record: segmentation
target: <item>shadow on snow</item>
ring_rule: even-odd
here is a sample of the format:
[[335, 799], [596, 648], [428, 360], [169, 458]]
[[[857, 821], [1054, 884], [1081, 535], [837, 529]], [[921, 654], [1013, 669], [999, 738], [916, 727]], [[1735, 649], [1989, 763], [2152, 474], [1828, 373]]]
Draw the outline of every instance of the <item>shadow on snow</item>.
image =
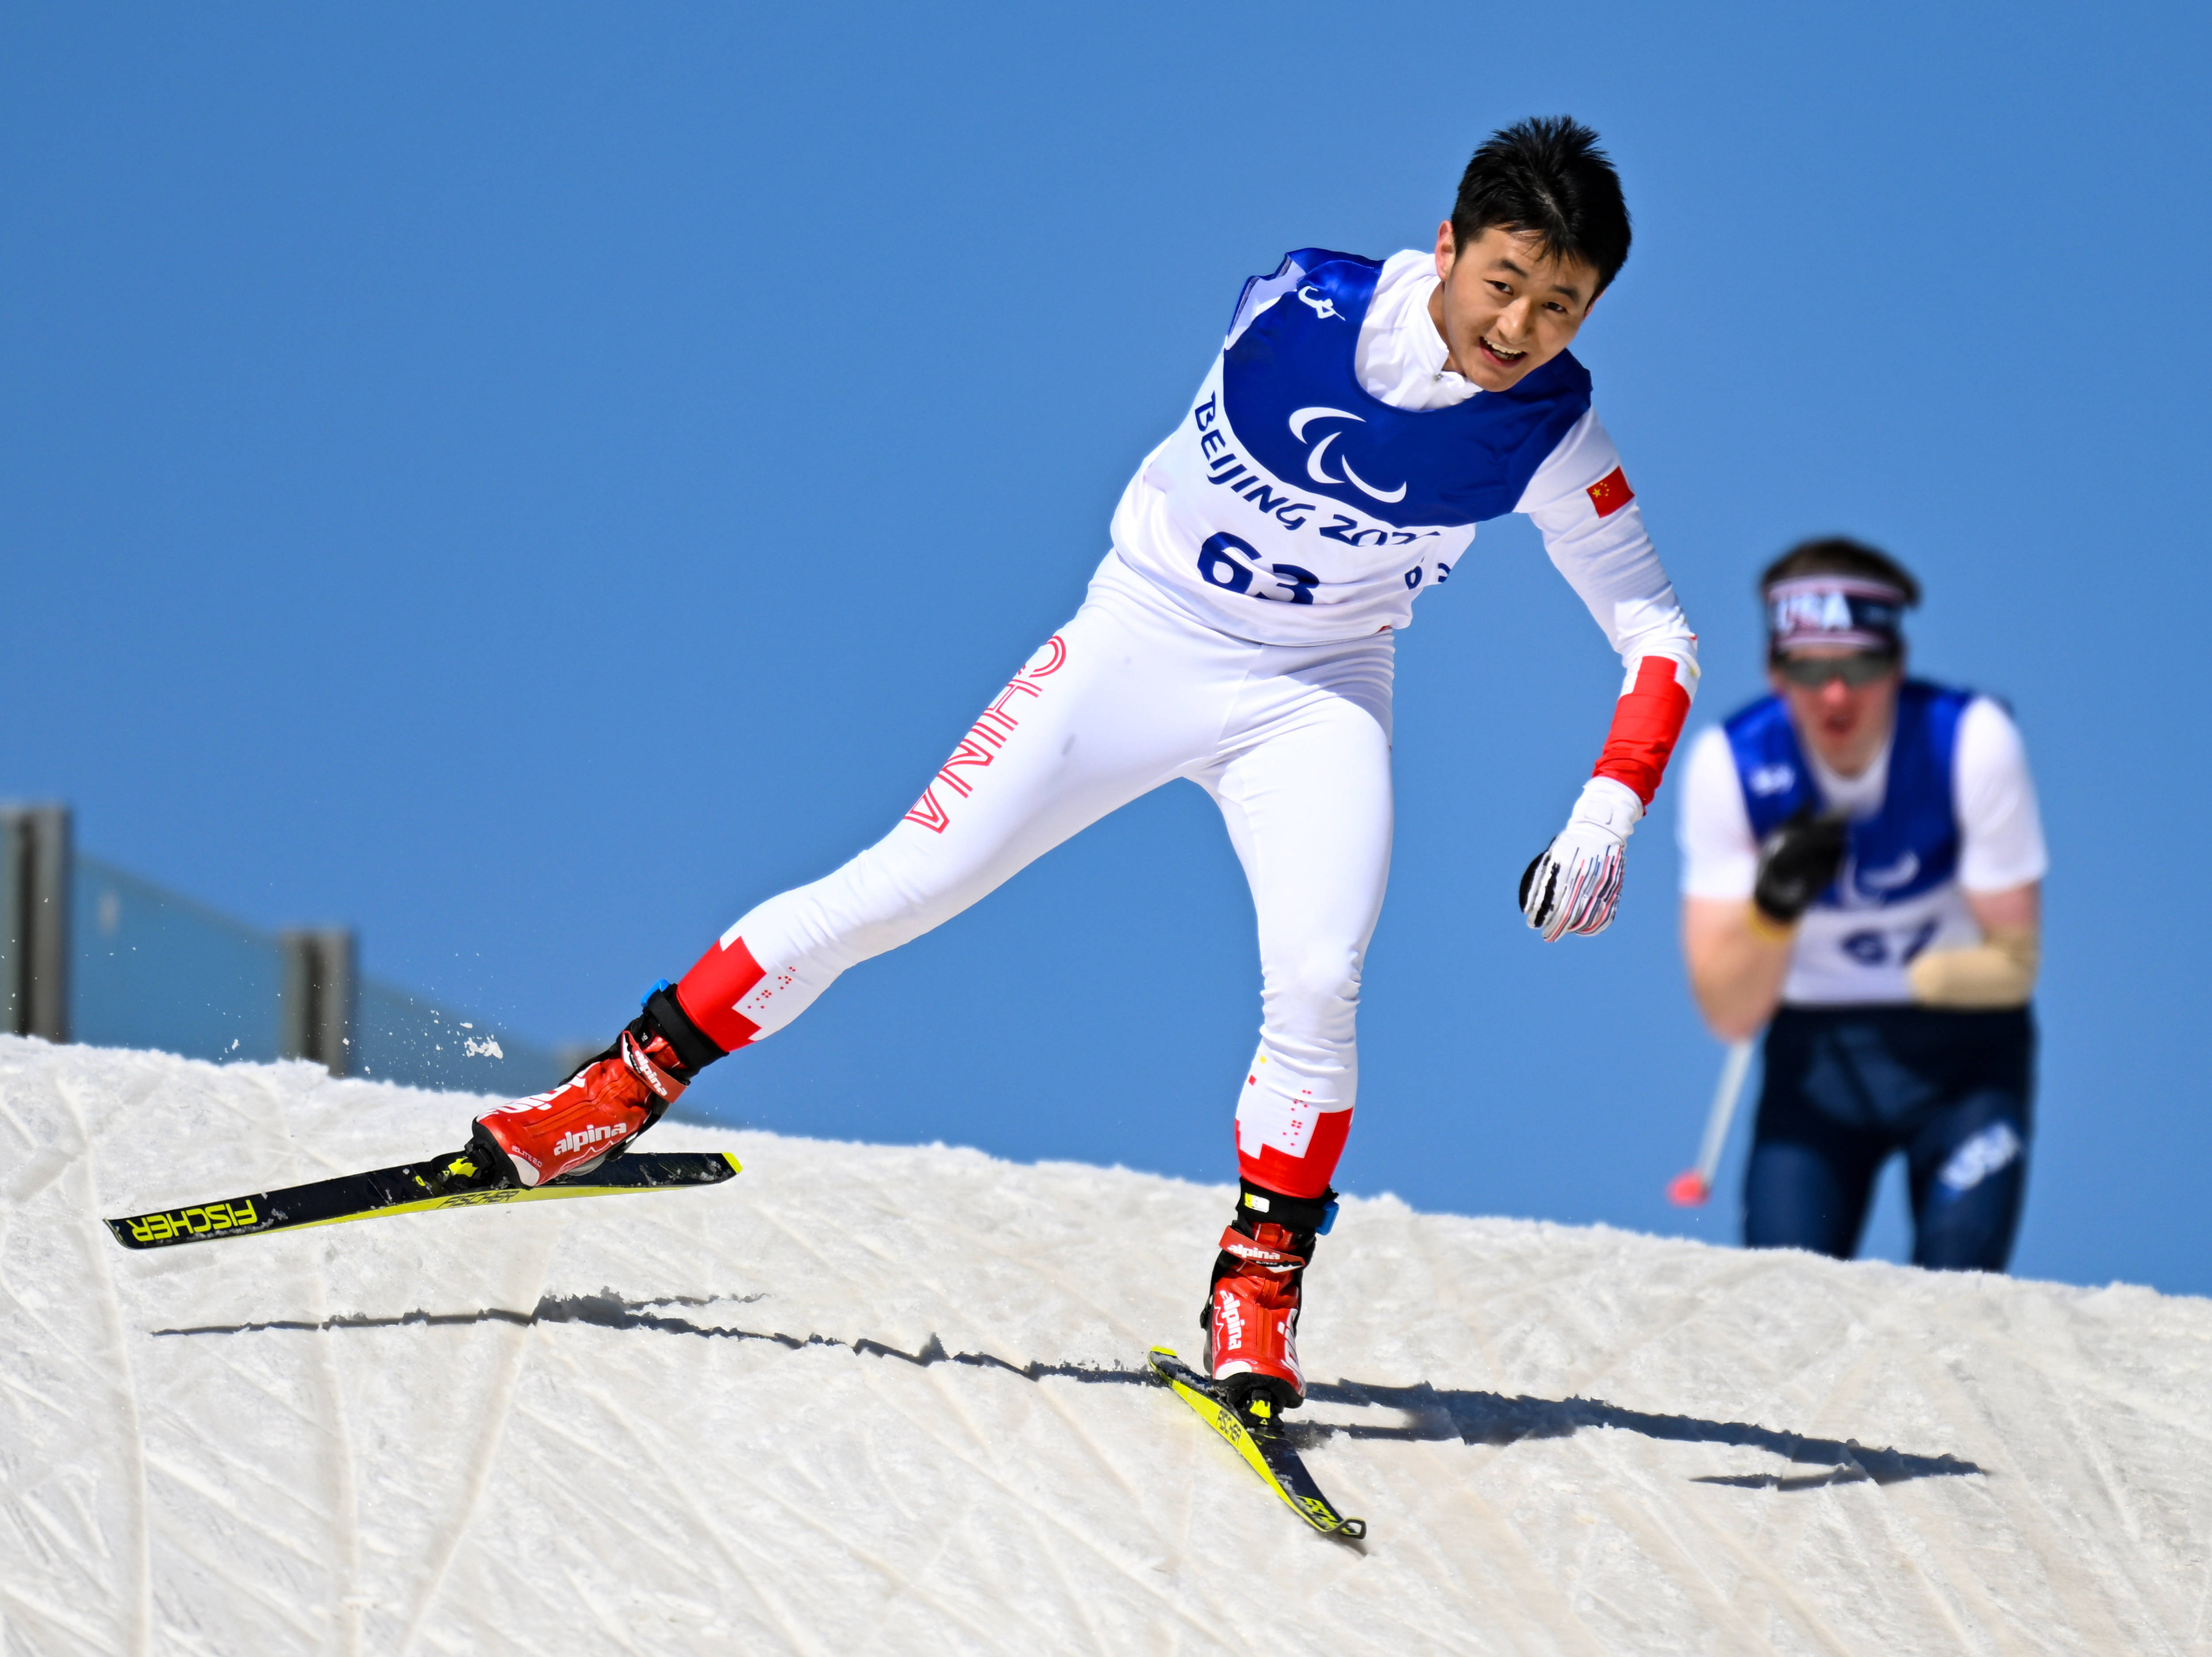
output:
[[[1976, 1463], [1950, 1455], [1927, 1456], [1754, 1425], [1635, 1411], [1588, 1399], [1548, 1399], [1431, 1386], [1392, 1387], [1343, 1381], [1309, 1385], [1311, 1403], [1398, 1411], [1400, 1424], [1308, 1422], [1288, 1426], [1291, 1443], [1307, 1448], [1340, 1435], [1351, 1439], [1441, 1442], [1502, 1447], [1528, 1439], [1564, 1438], [1589, 1428], [1630, 1431], [1656, 1440], [1761, 1448], [1795, 1464], [1823, 1467], [1817, 1475], [1705, 1475], [1691, 1482], [1740, 1488], [1793, 1491], [1860, 1482], [1889, 1484], [1929, 1477], [1987, 1476]], [[988, 1353], [948, 1352], [935, 1335], [914, 1353], [869, 1338], [849, 1341], [819, 1335], [798, 1336], [696, 1322], [659, 1308], [750, 1302], [763, 1296], [678, 1296], [630, 1302], [605, 1290], [598, 1295], [546, 1296], [530, 1312], [496, 1308], [453, 1314], [413, 1312], [393, 1317], [349, 1316], [155, 1330], [157, 1337], [228, 1335], [267, 1331], [307, 1332], [504, 1323], [522, 1326], [566, 1323], [774, 1344], [793, 1350], [829, 1346], [926, 1368], [941, 1363], [1004, 1370], [1033, 1382], [1053, 1377], [1085, 1384], [1156, 1386], [1150, 1369], [1036, 1362], [1019, 1365]]]

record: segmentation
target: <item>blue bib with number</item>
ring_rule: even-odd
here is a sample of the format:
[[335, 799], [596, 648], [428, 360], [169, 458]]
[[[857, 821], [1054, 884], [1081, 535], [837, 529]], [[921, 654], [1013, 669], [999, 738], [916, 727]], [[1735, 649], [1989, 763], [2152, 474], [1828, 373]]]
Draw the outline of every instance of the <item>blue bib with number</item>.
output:
[[1297, 266], [1303, 279], [1250, 323], [1223, 355], [1223, 410], [1236, 440], [1267, 472], [1297, 491], [1318, 493], [1397, 528], [1465, 526], [1512, 513], [1539, 466], [1590, 406], [1591, 376], [1571, 353], [1562, 353], [1504, 391], [1484, 391], [1448, 409], [1417, 411], [1397, 409], [1369, 394], [1357, 379], [1355, 349], [1382, 265], [1379, 260], [1309, 248], [1289, 254], [1278, 276]]
[[[1847, 855], [1838, 877], [1816, 901], [1815, 907], [1864, 911], [1906, 901], [1954, 878], [1961, 838], [1955, 814], [1953, 762], [1960, 719], [1974, 693], [1910, 679], [1900, 686], [1883, 801], [1875, 816], [1850, 823]], [[1738, 712], [1724, 725], [1754, 837], [1761, 840], [1810, 802], [1816, 812], [1824, 807], [1783, 698], [1770, 695]]]

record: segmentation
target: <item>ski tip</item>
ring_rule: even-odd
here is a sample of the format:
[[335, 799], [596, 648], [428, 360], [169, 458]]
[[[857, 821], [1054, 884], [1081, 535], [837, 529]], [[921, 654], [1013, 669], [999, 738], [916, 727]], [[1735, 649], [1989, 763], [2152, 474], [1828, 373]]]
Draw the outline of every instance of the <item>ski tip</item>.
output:
[[743, 1164], [735, 1155], [726, 1151], [720, 1154], [723, 1159], [727, 1164], [732, 1175], [743, 1172]]
[[1686, 1207], [1702, 1206], [1711, 1197], [1711, 1187], [1700, 1171], [1692, 1169], [1677, 1176], [1668, 1187], [1668, 1197], [1674, 1205]]

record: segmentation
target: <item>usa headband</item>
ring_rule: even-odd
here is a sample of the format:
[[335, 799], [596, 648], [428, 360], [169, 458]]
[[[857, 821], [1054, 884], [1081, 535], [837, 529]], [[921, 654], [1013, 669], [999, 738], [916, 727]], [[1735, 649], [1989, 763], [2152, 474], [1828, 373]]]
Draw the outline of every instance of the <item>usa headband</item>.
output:
[[1807, 646], [1831, 646], [1874, 653], [1897, 653], [1901, 645], [1901, 621], [1907, 600], [1905, 592], [1885, 583], [1859, 577], [1821, 574], [1777, 582], [1765, 592], [1771, 652], [1778, 655]]

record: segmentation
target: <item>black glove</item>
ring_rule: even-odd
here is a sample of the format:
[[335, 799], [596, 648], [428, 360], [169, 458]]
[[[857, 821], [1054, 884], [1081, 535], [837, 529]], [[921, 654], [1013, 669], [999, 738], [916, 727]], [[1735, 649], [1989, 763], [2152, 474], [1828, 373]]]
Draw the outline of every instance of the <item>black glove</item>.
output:
[[1848, 822], [1842, 816], [1816, 816], [1809, 803], [1766, 837], [1760, 848], [1753, 900], [1759, 912], [1779, 926], [1792, 926], [1835, 877], [1846, 853]]

